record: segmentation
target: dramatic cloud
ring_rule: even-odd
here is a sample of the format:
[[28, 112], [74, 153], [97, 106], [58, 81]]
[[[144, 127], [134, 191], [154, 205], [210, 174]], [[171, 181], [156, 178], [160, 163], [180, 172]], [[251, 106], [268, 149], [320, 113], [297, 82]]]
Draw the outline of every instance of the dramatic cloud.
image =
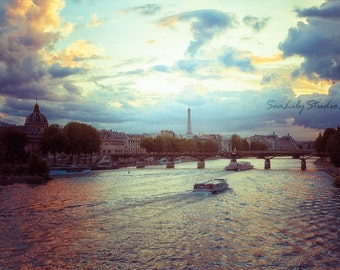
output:
[[[111, 129], [128, 133], [157, 133], [163, 129], [169, 129], [178, 134], [186, 133], [187, 107], [191, 107], [192, 127], [194, 134], [203, 133], [239, 134], [245, 136], [276, 132], [280, 136], [289, 132], [295, 137], [303, 130], [309, 132], [310, 139], [322, 129], [328, 127], [335, 127], [339, 124], [340, 86], [335, 83], [327, 93], [328, 86], [339, 78], [340, 48], [339, 1], [327, 1], [319, 7], [310, 7], [304, 1], [299, 4], [302, 8], [293, 12], [286, 3], [265, 1], [260, 5], [251, 0], [246, 6], [236, 1], [232, 6], [225, 5], [223, 0], [208, 2], [212, 9], [204, 9], [205, 4], [201, 2], [164, 0], [161, 4], [150, 4], [145, 0], [140, 0], [135, 8], [127, 1], [114, 1], [48, 0], [3, 0], [0, 10], [0, 121], [22, 125], [26, 116], [31, 113], [37, 97], [41, 111], [53, 123], [64, 125], [70, 121], [84, 122], [99, 128]], [[272, 18], [285, 17], [283, 21], [272, 20], [263, 13], [264, 9]], [[303, 19], [294, 27], [291, 23], [296, 20], [296, 14]], [[251, 9], [253, 16], [245, 16]], [[291, 80], [290, 74], [299, 78]], [[278, 52], [279, 41], [282, 53]]]
[[186, 12], [182, 13], [172, 16], [163, 18], [159, 23], [163, 26], [172, 26], [178, 21], [191, 21], [191, 30], [194, 39], [190, 42], [189, 46], [186, 52], [189, 56], [194, 56], [198, 53], [199, 49], [214, 38], [215, 36], [229, 28], [234, 27], [236, 22], [234, 15], [226, 13], [216, 10], [196, 10], [194, 11]]
[[[98, 50], [88, 42], [84, 40], [77, 40], [72, 43], [64, 50], [59, 51], [55, 50], [55, 44], [61, 39], [73, 28], [71, 24], [63, 22], [60, 17], [60, 13], [64, 6], [65, 2], [60, 0], [42, 1], [35, 1], [31, 0], [23, 1], [5, 0], [6, 3], [0, 7], [0, 14], [2, 14], [0, 21], [0, 94], [4, 100], [11, 98], [9, 97], [31, 100], [37, 98], [40, 100], [48, 100], [54, 102], [75, 101], [80, 102], [82, 94], [78, 85], [71, 81], [69, 77], [74, 76], [85, 75], [89, 67], [89, 62], [84, 62], [92, 59], [96, 59], [98, 54]], [[8, 108], [4, 106], [2, 111], [6, 112]], [[17, 115], [21, 113], [18, 110]]]
[[285, 41], [281, 43], [279, 47], [284, 53], [284, 57], [289, 57], [294, 55], [298, 55], [304, 57], [304, 61], [299, 69], [294, 72], [294, 76], [298, 76], [301, 74], [305, 74], [312, 79], [322, 79], [336, 81], [340, 80], [340, 21], [339, 19], [340, 1], [328, 1], [319, 8], [312, 8], [298, 11], [298, 16], [307, 16], [307, 23], [299, 22], [296, 28], [291, 28]]
[[[0, 67], [1, 71], [0, 78], [0, 94], [7, 96], [26, 98], [36, 98], [34, 97], [46, 98], [53, 95], [48, 94], [48, 81], [50, 76], [55, 77], [65, 76], [70, 73], [70, 70], [64, 70], [60, 67], [55, 66], [50, 68], [45, 63], [42, 58], [46, 49], [53, 45], [60, 37], [61, 22], [59, 17], [59, 13], [63, 7], [63, 1], [56, 0], [48, 1], [11, 1], [7, 0], [0, 8], [0, 14], [2, 14], [0, 37]], [[50, 75], [49, 71], [53, 72]]]
[[337, 0], [329, 0], [328, 2], [324, 3], [321, 7], [321, 8], [314, 7], [305, 9], [298, 9], [296, 10], [299, 16], [302, 17], [315, 17], [329, 19], [338, 19], [340, 16], [340, 6]]
[[243, 18], [243, 23], [248, 26], [252, 28], [254, 30], [252, 31], [258, 32], [262, 30], [267, 24], [269, 20], [269, 18], [259, 18], [252, 16], [248, 15]]
[[50, 64], [59, 63], [63, 66], [71, 67], [72, 68], [79, 67], [83, 67], [87, 65], [84, 61], [86, 60], [99, 58], [99, 50], [89, 42], [85, 40], [77, 40], [71, 44], [64, 50], [60, 52], [56, 53], [49, 53], [48, 56], [45, 56], [45, 60]]
[[79, 68], [61, 67], [59, 64], [53, 64], [48, 70], [52, 77], [55, 78], [63, 78], [72, 75], [84, 73], [84, 70], [80, 68]]

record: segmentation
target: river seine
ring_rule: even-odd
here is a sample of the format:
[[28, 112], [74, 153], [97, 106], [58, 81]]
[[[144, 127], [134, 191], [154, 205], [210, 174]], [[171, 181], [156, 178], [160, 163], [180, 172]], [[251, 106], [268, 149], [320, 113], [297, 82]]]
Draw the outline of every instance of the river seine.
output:
[[[230, 161], [225, 159], [206, 161], [206, 169], [196, 169], [197, 163], [176, 164], [174, 169], [166, 169], [164, 165], [152, 166], [141, 169], [127, 168], [110, 171], [100, 171], [82, 176], [55, 179], [41, 185], [18, 184], [0, 187], [0, 269], [335, 269], [340, 267], [340, 188], [324, 171], [318, 171], [311, 160], [307, 160], [307, 171], [300, 171], [300, 160], [277, 158], [271, 160], [271, 170], [264, 170], [264, 159], [249, 159], [254, 165], [254, 170], [238, 172], [224, 172], [223, 168]], [[225, 177], [231, 189], [216, 195], [192, 192], [194, 182]]]

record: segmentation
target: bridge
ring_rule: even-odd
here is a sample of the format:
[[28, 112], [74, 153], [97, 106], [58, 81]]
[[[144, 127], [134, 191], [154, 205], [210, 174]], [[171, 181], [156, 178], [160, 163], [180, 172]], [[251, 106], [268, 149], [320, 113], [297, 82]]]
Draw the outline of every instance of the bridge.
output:
[[270, 160], [276, 157], [292, 156], [291, 157], [293, 158], [302, 160], [301, 161], [301, 170], [305, 170], [306, 168], [306, 160], [312, 157], [324, 157], [326, 154], [315, 153], [313, 149], [309, 149], [305, 150], [299, 150], [277, 151], [273, 151], [275, 150], [267, 151], [240, 151], [231, 153], [230, 156], [231, 159], [236, 161], [237, 158], [243, 158], [250, 157], [261, 158], [265, 160], [264, 163], [264, 168], [266, 169], [270, 169], [271, 165], [271, 164]]
[[235, 161], [239, 158], [247, 158], [251, 157], [264, 159], [264, 169], [271, 169], [271, 159], [278, 157], [289, 157], [295, 158], [301, 160], [301, 169], [304, 170], [306, 169], [306, 160], [312, 157], [323, 157], [327, 156], [327, 153], [317, 153], [312, 149], [304, 149], [302, 150], [275, 151], [274, 150], [262, 151], [243, 151], [223, 152], [189, 153], [191, 152], [177, 153], [170, 152], [156, 153], [123, 153], [111, 154], [111, 159], [116, 160], [119, 158], [128, 158], [132, 157], [142, 162], [147, 158], [152, 157], [155, 159], [159, 159], [164, 157], [167, 159], [166, 168], [174, 168], [175, 164], [175, 159], [186, 156], [195, 158], [197, 161], [197, 168], [205, 168], [205, 161], [207, 158], [216, 157], [228, 158]]

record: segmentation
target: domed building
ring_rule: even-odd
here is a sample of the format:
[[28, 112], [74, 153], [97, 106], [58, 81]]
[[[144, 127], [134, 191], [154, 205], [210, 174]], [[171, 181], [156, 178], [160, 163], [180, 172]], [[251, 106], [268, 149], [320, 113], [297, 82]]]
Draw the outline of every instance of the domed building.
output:
[[36, 100], [36, 104], [34, 106], [33, 112], [29, 115], [26, 118], [25, 124], [23, 128], [24, 128], [24, 132], [27, 136], [28, 140], [28, 144], [26, 148], [27, 153], [28, 152], [40, 152], [40, 141], [43, 135], [44, 131], [48, 126], [48, 121], [44, 114], [41, 113], [37, 102]]
[[40, 131], [42, 134], [47, 127], [48, 127], [48, 123], [47, 119], [40, 111], [38, 103], [36, 102], [35, 106], [34, 104], [34, 109], [32, 113], [28, 116], [27, 117], [26, 116], [25, 127], [34, 127], [40, 130]]
[[40, 153], [40, 141], [43, 135], [45, 129], [48, 128], [48, 123], [47, 119], [40, 111], [38, 103], [36, 102], [32, 113], [26, 117], [25, 125], [21, 126], [12, 125], [3, 123], [0, 123], [0, 130], [11, 129], [26, 134], [28, 140], [28, 144], [27, 144], [25, 149], [27, 153], [33, 152]]

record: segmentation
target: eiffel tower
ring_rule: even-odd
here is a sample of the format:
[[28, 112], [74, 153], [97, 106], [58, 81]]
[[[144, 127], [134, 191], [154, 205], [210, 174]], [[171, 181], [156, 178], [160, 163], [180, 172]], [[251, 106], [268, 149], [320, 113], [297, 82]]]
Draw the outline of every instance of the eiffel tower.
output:
[[190, 112], [191, 114], [190, 108], [189, 106], [188, 110], [187, 123], [187, 131], [186, 133], [187, 137], [192, 137], [193, 135], [191, 127], [191, 117]]

